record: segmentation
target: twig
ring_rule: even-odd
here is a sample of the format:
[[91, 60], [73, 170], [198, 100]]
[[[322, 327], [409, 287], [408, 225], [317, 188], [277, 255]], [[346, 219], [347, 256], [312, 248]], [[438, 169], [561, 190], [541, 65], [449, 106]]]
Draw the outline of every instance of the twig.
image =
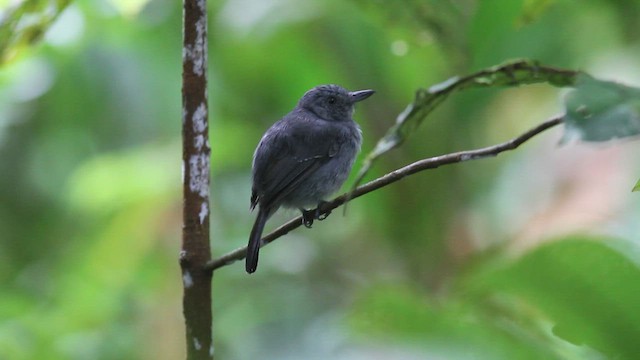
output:
[[[563, 122], [564, 116], [558, 116], [544, 122], [522, 134], [504, 143], [478, 149], [458, 152], [420, 160], [396, 170], [356, 188], [352, 194], [351, 199], [353, 199], [396, 182], [409, 175], [425, 170], [462, 162], [496, 156], [504, 151], [513, 150], [536, 135]], [[246, 245], [211, 261], [206, 265], [206, 269], [212, 271], [230, 264], [245, 257], [246, 251]], [[262, 239], [262, 247], [302, 225], [302, 217], [298, 216], [282, 225]], [[348, 194], [344, 194], [323, 205], [325, 212], [330, 211], [344, 204]]]

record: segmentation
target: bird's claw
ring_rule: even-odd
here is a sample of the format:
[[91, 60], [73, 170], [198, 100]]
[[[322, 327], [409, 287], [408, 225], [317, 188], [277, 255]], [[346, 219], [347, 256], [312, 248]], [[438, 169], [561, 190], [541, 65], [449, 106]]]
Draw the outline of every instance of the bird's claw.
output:
[[314, 220], [317, 216], [316, 211], [312, 210], [302, 210], [302, 221], [304, 226], [308, 228], [311, 228], [313, 224]]
[[317, 218], [320, 222], [321, 221], [327, 218], [331, 213], [331, 209], [329, 209], [329, 203], [325, 201], [321, 201], [318, 205], [316, 211], [316, 220]]
[[324, 220], [331, 214], [331, 210], [327, 208], [328, 202], [321, 201], [318, 205], [316, 209], [308, 210], [301, 209], [302, 215], [302, 221], [304, 226], [308, 228], [312, 227], [314, 220], [318, 220], [320, 221]]

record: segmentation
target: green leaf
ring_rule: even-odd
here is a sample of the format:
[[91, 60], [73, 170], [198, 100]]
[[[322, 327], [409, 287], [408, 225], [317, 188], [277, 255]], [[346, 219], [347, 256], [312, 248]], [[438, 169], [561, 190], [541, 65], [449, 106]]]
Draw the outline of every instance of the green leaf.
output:
[[469, 359], [468, 354], [474, 354], [473, 359], [554, 359], [558, 357], [548, 348], [530, 338], [523, 337], [511, 330], [487, 320], [471, 304], [458, 302], [450, 298], [441, 303], [430, 300], [426, 294], [396, 284], [392, 286], [377, 286], [364, 292], [353, 305], [353, 310], [348, 318], [350, 326], [356, 335], [362, 335], [366, 339], [374, 338], [378, 346], [404, 342], [421, 346], [428, 354], [427, 358], [458, 359]]
[[378, 142], [373, 151], [367, 155], [359, 172], [353, 188], [357, 186], [371, 167], [376, 159], [391, 150], [401, 145], [408, 136], [415, 131], [429, 114], [452, 93], [464, 89], [490, 87], [510, 87], [545, 82], [558, 87], [573, 86], [580, 72], [544, 66], [529, 60], [519, 60], [479, 71], [464, 77], [454, 77], [427, 89], [419, 89], [416, 93], [414, 101], [397, 117], [396, 122]]
[[623, 138], [640, 134], [640, 89], [623, 85], [613, 82], [598, 80], [584, 74], [578, 78], [575, 89], [568, 94], [565, 101], [566, 110], [565, 125], [565, 132], [562, 143], [575, 139], [592, 142], [599, 142], [619, 138]]
[[637, 181], [639, 182], [637, 182], [632, 190], [632, 192], [640, 191], [640, 180]]
[[605, 239], [598, 241], [581, 238], [571, 238], [542, 246], [527, 254], [510, 265], [493, 272], [486, 278], [489, 292], [507, 294], [512, 297], [511, 303], [524, 303], [523, 308], [535, 308], [544, 314], [553, 325], [552, 331], [557, 336], [576, 345], [586, 345], [613, 358], [635, 358], [640, 351], [640, 313], [637, 308], [640, 303], [640, 269], [638, 258], [639, 250], [636, 245]]

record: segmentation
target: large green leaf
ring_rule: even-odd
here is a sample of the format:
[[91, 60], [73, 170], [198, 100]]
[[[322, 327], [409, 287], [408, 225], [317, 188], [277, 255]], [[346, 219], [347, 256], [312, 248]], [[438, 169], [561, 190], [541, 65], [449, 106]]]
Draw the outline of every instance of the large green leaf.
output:
[[352, 329], [356, 335], [363, 335], [367, 338], [376, 338], [378, 345], [388, 345], [396, 343], [410, 343], [426, 352], [427, 357], [447, 359], [554, 359], [558, 358], [549, 347], [532, 337], [527, 337], [486, 319], [482, 314], [478, 314], [473, 305], [468, 302], [460, 302], [452, 298], [440, 303], [417, 291], [403, 286], [377, 286], [364, 292], [353, 306], [353, 311], [348, 318]]
[[608, 356], [623, 359], [635, 359], [640, 352], [640, 310], [640, 270], [637, 246], [610, 240], [597, 241], [583, 238], [572, 238], [539, 247], [506, 267], [494, 271], [474, 286], [479, 286], [493, 296], [500, 294], [511, 299], [510, 303], [524, 303], [523, 309], [538, 309], [553, 325], [552, 331], [557, 336], [576, 345], [586, 345]]

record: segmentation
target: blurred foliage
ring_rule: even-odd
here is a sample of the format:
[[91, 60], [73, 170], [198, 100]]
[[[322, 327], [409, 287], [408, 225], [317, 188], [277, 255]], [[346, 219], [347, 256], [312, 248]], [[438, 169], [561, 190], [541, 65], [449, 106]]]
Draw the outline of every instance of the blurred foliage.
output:
[[60, 14], [69, 4], [71, 0], [26, 0], [17, 3], [13, 6], [9, 5], [3, 11], [0, 17], [0, 64], [10, 59], [15, 56], [26, 47], [31, 45], [42, 39], [43, 35]]
[[[311, 231], [297, 230], [265, 249], [258, 274], [248, 277], [238, 263], [214, 273], [213, 299], [216, 356], [225, 359], [351, 359], [374, 358], [413, 359], [634, 359], [640, 323], [636, 318], [640, 215], [637, 196], [628, 192], [640, 171], [638, 143], [628, 141], [594, 149], [584, 145], [556, 148], [561, 133], [551, 130], [501, 158], [425, 172], [350, 203], [346, 217], [336, 213]], [[0, 359], [178, 359], [184, 356], [180, 274], [177, 260], [181, 230], [180, 135], [181, 3], [167, 0], [0, 1], [0, 175]], [[374, 88], [377, 95], [359, 106], [356, 116], [365, 136], [364, 152], [369, 152], [413, 99], [416, 90], [513, 59], [528, 58], [556, 67], [579, 70], [613, 82], [600, 82], [595, 91], [623, 95], [601, 96], [603, 110], [620, 109], [632, 119], [637, 103], [624, 93], [640, 83], [639, 3], [635, 0], [462, 0], [380, 1], [210, 0], [210, 124], [212, 152], [212, 246], [216, 256], [244, 244], [254, 216], [248, 212], [251, 156], [264, 129], [289, 110], [307, 89], [321, 83], [339, 83], [350, 89]], [[563, 97], [571, 110], [576, 95], [533, 84], [520, 89], [465, 89], [443, 103], [403, 146], [381, 158], [367, 177], [371, 178], [420, 158], [502, 142], [561, 111]], [[292, 214], [284, 212], [268, 222], [271, 228]], [[599, 122], [596, 129], [612, 129]]]
[[475, 289], [489, 297], [501, 292], [502, 302], [514, 296], [507, 304], [521, 306], [521, 310], [509, 309], [521, 313], [527, 308], [539, 310], [551, 325], [551, 333], [577, 346], [587, 346], [600, 352], [608, 358], [633, 359], [640, 349], [640, 344], [634, 340], [640, 336], [639, 315], [634, 309], [640, 300], [640, 284], [634, 280], [640, 276], [640, 260], [637, 248], [626, 242], [609, 239], [592, 239], [581, 237], [573, 237], [542, 246], [527, 254], [517, 261], [502, 268], [494, 269], [473, 280]]

